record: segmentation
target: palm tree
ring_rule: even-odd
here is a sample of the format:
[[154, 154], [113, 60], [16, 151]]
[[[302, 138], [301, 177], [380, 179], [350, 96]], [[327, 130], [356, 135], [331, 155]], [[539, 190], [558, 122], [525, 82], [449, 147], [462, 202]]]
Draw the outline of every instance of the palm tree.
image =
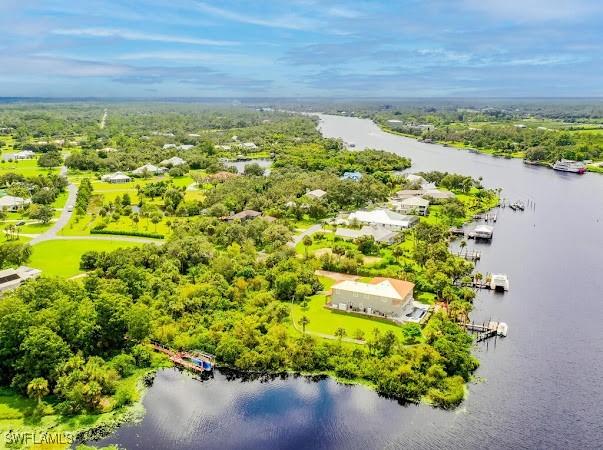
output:
[[312, 245], [313, 241], [311, 237], [308, 235], [307, 235], [303, 237], [302, 242], [304, 246], [305, 253], [305, 257], [307, 260], [308, 256], [308, 247]]
[[47, 380], [43, 378], [34, 378], [27, 386], [27, 393], [29, 397], [36, 399], [38, 404], [40, 404], [43, 397], [44, 397], [50, 393]]
[[300, 318], [300, 323], [302, 326], [302, 330], [304, 335], [306, 327], [310, 322], [309, 318], [305, 315]]
[[340, 327], [336, 329], [334, 334], [339, 340], [340, 343], [347, 334], [346, 330], [344, 328]]

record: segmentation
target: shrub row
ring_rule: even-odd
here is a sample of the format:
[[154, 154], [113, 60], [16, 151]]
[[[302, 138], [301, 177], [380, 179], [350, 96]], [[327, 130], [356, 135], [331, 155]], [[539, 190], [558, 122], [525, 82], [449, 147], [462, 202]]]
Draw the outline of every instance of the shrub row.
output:
[[129, 236], [142, 237], [146, 237], [156, 239], [162, 239], [166, 236], [160, 233], [150, 232], [135, 231], [117, 230], [113, 230], [96, 227], [90, 230], [90, 234], [97, 234], [118, 235]]

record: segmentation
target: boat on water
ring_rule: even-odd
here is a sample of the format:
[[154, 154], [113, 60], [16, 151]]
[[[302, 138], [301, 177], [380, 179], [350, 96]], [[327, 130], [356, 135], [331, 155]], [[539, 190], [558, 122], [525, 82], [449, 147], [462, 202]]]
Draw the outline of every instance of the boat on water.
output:
[[506, 337], [508, 333], [508, 325], [504, 322], [500, 322], [497, 327], [497, 333], [499, 336]]
[[586, 167], [584, 163], [579, 161], [569, 160], [565, 159], [561, 159], [556, 162], [552, 166], [554, 170], [573, 173], [584, 174], [586, 171]]
[[509, 282], [508, 278], [506, 274], [492, 274], [489, 281], [490, 289], [497, 291], [505, 292], [509, 290]]

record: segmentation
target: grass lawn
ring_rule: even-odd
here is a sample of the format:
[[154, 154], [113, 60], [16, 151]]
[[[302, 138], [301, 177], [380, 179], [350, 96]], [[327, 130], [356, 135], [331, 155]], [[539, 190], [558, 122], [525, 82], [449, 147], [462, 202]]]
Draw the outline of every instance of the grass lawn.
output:
[[43, 275], [50, 276], [71, 277], [82, 272], [79, 268], [80, 259], [83, 254], [88, 251], [112, 251], [118, 248], [131, 247], [138, 244], [130, 242], [116, 241], [87, 240], [75, 241], [55, 240], [45, 241], [33, 246], [32, 251], [32, 257], [26, 265], [43, 270]]
[[389, 330], [399, 333], [401, 328], [393, 323], [370, 318], [359, 317], [344, 313], [332, 311], [324, 307], [326, 299], [325, 295], [320, 294], [311, 297], [308, 302], [307, 310], [305, 310], [299, 305], [293, 305], [291, 315], [296, 324], [298, 329], [302, 328], [299, 324], [300, 318], [304, 315], [310, 319], [309, 323], [306, 327], [306, 331], [330, 335], [334, 335], [335, 330], [340, 327], [345, 329], [347, 333], [347, 337], [353, 338], [356, 330], [360, 329], [364, 332], [365, 340], [375, 327], [382, 332]]
[[10, 173], [9, 172], [18, 174], [29, 177], [40, 175], [40, 174], [45, 175], [49, 173], [57, 173], [59, 172], [58, 168], [52, 169], [38, 167], [36, 159], [30, 159], [28, 160], [24, 160], [9, 162], [4, 162], [0, 163], [0, 174]]

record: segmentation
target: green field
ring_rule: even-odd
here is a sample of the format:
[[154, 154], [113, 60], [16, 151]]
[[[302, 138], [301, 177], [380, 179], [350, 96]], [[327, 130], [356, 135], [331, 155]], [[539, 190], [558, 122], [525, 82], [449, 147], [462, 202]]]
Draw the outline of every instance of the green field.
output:
[[25, 176], [29, 177], [36, 176], [41, 174], [44, 175], [50, 173], [58, 173], [60, 169], [56, 168], [52, 169], [38, 167], [36, 159], [25, 160], [8, 162], [0, 161], [0, 174], [11, 173], [19, 174]]
[[50, 240], [34, 245], [32, 249], [32, 256], [30, 260], [27, 264], [31, 267], [41, 269], [44, 276], [50, 276], [71, 277], [82, 272], [79, 268], [80, 259], [83, 254], [88, 251], [111, 251], [121, 248], [134, 246], [139, 244], [117, 240], [113, 241], [91, 240]]

